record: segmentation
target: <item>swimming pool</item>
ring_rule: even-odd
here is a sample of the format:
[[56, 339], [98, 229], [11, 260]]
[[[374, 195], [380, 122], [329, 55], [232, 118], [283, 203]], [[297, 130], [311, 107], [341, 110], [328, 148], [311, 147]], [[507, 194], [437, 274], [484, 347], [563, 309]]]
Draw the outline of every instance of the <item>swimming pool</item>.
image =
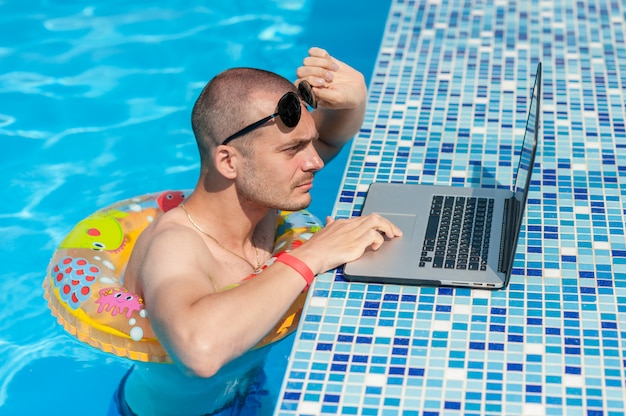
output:
[[[370, 77], [390, 2], [381, 0], [361, 9], [356, 1], [337, 4], [327, 0], [305, 0], [216, 2], [210, 8], [199, 0], [187, 2], [162, 1], [158, 7], [147, 1], [125, 2], [120, 1], [66, 2], [58, 1], [0, 2], [0, 23], [4, 35], [0, 40], [0, 137], [7, 148], [2, 154], [1, 178], [6, 197], [0, 213], [2, 276], [0, 335], [0, 411], [1, 415], [59, 413], [67, 415], [102, 414], [130, 362], [101, 353], [70, 338], [52, 318], [42, 296], [41, 282], [54, 247], [74, 224], [97, 209], [124, 198], [165, 189], [191, 189], [195, 183], [198, 163], [189, 121], [190, 108], [204, 83], [217, 72], [230, 66], [259, 66], [291, 77], [310, 45], [323, 46]], [[332, 211], [346, 159], [346, 150], [317, 177], [312, 211], [322, 218]], [[267, 367], [272, 369], [269, 387], [279, 389], [287, 351], [274, 351]]]

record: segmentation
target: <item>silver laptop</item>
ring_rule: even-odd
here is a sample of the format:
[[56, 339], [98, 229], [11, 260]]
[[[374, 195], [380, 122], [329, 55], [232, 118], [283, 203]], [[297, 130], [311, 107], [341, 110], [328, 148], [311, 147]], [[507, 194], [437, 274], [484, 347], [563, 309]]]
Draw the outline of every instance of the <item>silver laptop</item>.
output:
[[496, 289], [507, 286], [510, 277], [528, 193], [537, 148], [539, 128], [542, 68], [539, 62], [531, 96], [527, 123], [513, 184], [509, 189], [496, 189], [425, 185], [380, 183], [371, 184], [364, 203], [362, 214], [378, 213], [392, 221], [402, 229], [403, 237], [386, 242], [377, 252], [368, 251], [359, 259], [344, 266], [344, 277], [348, 280], [361, 282], [467, 287]]

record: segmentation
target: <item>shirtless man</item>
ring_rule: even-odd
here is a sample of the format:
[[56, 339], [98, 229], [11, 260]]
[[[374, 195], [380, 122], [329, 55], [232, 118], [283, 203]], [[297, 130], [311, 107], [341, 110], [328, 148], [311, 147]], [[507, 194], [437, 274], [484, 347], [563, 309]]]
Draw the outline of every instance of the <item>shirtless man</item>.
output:
[[[309, 206], [314, 173], [323, 167], [360, 128], [365, 114], [366, 88], [362, 74], [318, 48], [312, 48], [297, 72], [298, 82], [306, 81], [311, 84], [319, 108], [309, 112], [302, 101], [293, 97], [298, 87], [278, 75], [254, 69], [232, 69], [219, 74], [204, 88], [193, 109], [192, 124], [200, 152], [201, 170], [197, 186], [181, 207], [170, 210], [151, 225], [137, 241], [125, 275], [125, 286], [144, 298], [154, 331], [176, 365], [148, 364], [135, 366], [120, 387], [121, 414], [251, 414], [243, 405], [235, 410], [233, 400], [246, 395], [254, 369], [262, 365], [265, 349], [249, 350], [273, 328], [308, 283], [299, 272], [285, 263], [275, 262], [256, 277], [230, 290], [219, 290], [240, 282], [270, 259], [273, 248], [277, 210], [299, 210]], [[402, 235], [398, 227], [377, 215], [338, 220], [327, 219], [327, 225], [307, 242], [291, 251], [290, 255], [316, 275], [358, 258], [367, 250], [377, 250], [385, 239]], [[301, 109], [299, 118], [293, 114], [280, 114], [278, 102], [291, 91], [291, 102]], [[240, 133], [247, 126], [264, 119], [252, 127]]]

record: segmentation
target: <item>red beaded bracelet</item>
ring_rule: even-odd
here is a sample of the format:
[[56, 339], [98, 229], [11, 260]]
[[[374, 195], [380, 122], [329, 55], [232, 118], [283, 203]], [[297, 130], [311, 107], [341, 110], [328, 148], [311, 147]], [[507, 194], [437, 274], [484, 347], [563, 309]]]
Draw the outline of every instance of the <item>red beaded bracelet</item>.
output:
[[276, 262], [280, 262], [289, 266], [299, 273], [303, 277], [307, 284], [305, 290], [309, 287], [313, 280], [315, 276], [311, 269], [308, 266], [308, 265], [297, 258], [285, 252], [281, 252], [276, 258]]

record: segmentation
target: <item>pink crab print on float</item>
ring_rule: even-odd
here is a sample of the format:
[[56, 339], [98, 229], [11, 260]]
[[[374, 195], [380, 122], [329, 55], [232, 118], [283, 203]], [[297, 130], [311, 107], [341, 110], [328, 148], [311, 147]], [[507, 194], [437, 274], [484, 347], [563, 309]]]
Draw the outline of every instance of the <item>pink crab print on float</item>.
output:
[[184, 201], [185, 197], [184, 192], [180, 191], [165, 191], [159, 195], [157, 199], [157, 203], [163, 212], [166, 212], [180, 205]]
[[101, 289], [99, 293], [100, 297], [95, 302], [100, 305], [98, 309], [97, 313], [101, 313], [104, 311], [110, 311], [111, 315], [114, 316], [126, 310], [126, 317], [131, 318], [133, 311], [141, 312], [143, 309], [143, 299], [124, 288], [117, 288], [111, 287]]

